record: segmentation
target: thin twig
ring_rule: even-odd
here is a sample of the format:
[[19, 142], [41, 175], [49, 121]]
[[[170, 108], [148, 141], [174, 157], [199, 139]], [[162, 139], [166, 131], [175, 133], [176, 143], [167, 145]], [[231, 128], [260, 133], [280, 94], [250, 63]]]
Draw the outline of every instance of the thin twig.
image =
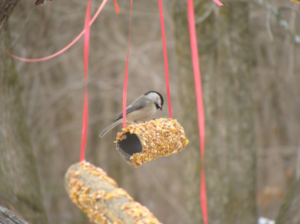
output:
[[293, 30], [289, 25], [289, 23], [285, 20], [281, 18], [280, 17], [280, 9], [278, 8], [276, 9], [264, 1], [262, 0], [256, 0], [255, 3], [264, 8], [270, 13], [275, 16], [276, 19], [280, 26], [284, 28], [293, 39], [293, 40], [296, 44], [300, 44], [300, 36], [296, 33]]
[[271, 42], [275, 41], [274, 40], [273, 34], [270, 26], [270, 14], [271, 13], [267, 12], [266, 17], [266, 25], [267, 31], [269, 35]]

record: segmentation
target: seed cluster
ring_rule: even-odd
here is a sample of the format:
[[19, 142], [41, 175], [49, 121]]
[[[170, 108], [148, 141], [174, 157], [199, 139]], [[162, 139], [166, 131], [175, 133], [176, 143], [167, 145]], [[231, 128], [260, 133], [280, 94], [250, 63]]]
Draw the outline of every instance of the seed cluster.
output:
[[147, 208], [136, 202], [132, 198], [124, 189], [118, 188], [116, 182], [111, 178], [101, 169], [87, 162], [84, 161], [79, 163], [72, 165], [67, 172], [65, 176], [65, 186], [73, 203], [74, 203], [86, 213], [90, 219], [90, 221], [99, 224], [161, 224]]
[[[131, 216], [133, 216], [135, 221], [135, 224], [161, 224], [153, 215], [152, 216], [147, 216], [143, 215], [146, 214], [150, 213], [151, 214], [147, 208], [136, 202], [131, 203], [125, 204], [122, 206], [122, 210], [123, 210], [128, 214]], [[139, 217], [143, 217], [142, 219]]]
[[134, 134], [138, 136], [141, 142], [143, 148], [143, 152], [133, 154], [130, 158], [131, 161], [127, 163], [136, 167], [137, 167], [148, 161], [154, 160], [158, 157], [163, 156], [168, 156], [172, 154], [180, 151], [188, 144], [188, 140], [186, 139], [184, 130], [182, 126], [178, 123], [176, 119], [174, 120], [170, 118], [161, 118], [142, 123], [127, 126], [125, 129], [123, 128], [122, 132], [118, 133], [116, 142], [118, 145], [118, 142], [124, 140], [125, 135], [128, 131], [130, 134]]

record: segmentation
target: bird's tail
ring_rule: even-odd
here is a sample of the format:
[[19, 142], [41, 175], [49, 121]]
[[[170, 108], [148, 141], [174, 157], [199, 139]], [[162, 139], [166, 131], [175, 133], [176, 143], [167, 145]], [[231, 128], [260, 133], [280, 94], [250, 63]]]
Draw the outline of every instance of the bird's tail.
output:
[[123, 119], [120, 119], [116, 121], [111, 124], [104, 129], [99, 135], [100, 138], [101, 136], [101, 138], [108, 132], [119, 124], [123, 122]]

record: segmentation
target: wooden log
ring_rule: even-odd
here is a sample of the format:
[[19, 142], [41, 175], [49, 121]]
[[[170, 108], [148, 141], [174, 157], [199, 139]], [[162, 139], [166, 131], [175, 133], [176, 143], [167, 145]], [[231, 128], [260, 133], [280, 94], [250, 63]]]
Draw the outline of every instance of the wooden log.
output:
[[135, 165], [137, 167], [148, 161], [150, 161], [162, 156], [168, 156], [172, 154], [176, 153], [180, 151], [188, 144], [183, 127], [175, 120], [168, 118], [161, 118], [159, 119], [151, 120], [147, 122], [134, 125], [129, 125], [118, 134], [116, 143], [117, 145], [117, 149], [122, 157], [131, 165]]
[[65, 187], [73, 203], [74, 203], [87, 214], [90, 219], [90, 221], [99, 224], [161, 224], [148, 209], [139, 203], [134, 201], [130, 195], [123, 189], [117, 187], [117, 183], [111, 178], [101, 169], [87, 162], [83, 161], [84, 162], [77, 163], [71, 166], [68, 170], [65, 176]]

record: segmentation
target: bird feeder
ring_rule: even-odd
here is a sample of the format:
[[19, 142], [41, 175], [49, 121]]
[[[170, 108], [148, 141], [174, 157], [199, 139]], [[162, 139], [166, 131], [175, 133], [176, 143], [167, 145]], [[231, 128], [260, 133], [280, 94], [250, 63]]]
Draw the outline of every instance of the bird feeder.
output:
[[65, 175], [65, 187], [72, 201], [89, 216], [91, 222], [98, 224], [161, 224], [148, 209], [139, 203], [134, 201], [130, 195], [122, 188], [118, 188], [116, 182], [105, 173], [102, 169], [84, 161], [74, 164], [70, 167]]
[[144, 163], [155, 159], [162, 156], [168, 156], [172, 154], [176, 153], [180, 151], [188, 144], [183, 127], [178, 123], [176, 119], [174, 120], [170, 118], [161, 118], [142, 123], [128, 126], [122, 130], [122, 132], [118, 133], [117, 138], [116, 145], [117, 143], [117, 149], [122, 157], [131, 165], [135, 165], [135, 167], [138, 167]]

